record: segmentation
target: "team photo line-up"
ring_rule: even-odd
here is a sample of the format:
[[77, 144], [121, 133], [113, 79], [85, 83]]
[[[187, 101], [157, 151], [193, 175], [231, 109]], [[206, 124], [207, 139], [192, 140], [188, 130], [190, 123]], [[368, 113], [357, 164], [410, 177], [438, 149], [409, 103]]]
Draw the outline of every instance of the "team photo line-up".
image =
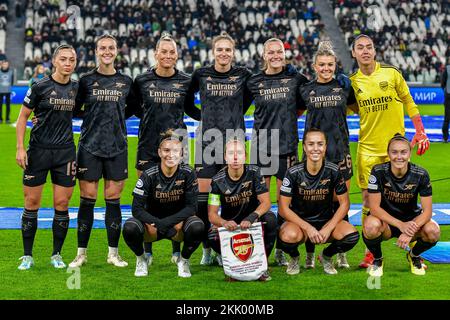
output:
[[[170, 35], [163, 33], [155, 48], [155, 66], [133, 79], [115, 70], [114, 64], [118, 51], [117, 39], [107, 34], [97, 37], [95, 50], [98, 66], [76, 81], [71, 78], [77, 64], [76, 52], [71, 45], [60, 45], [52, 55], [53, 73], [37, 82], [28, 90], [17, 120], [17, 145], [16, 162], [23, 170], [24, 206], [21, 223], [24, 252], [18, 270], [29, 270], [34, 264], [32, 252], [43, 188], [50, 170], [54, 202], [52, 267], [67, 268], [60, 255], [69, 227], [68, 205], [78, 178], [80, 191], [80, 201], [77, 218], [77, 252], [69, 267], [80, 267], [87, 263], [87, 249], [94, 219], [94, 207], [97, 199], [99, 180], [104, 178], [105, 222], [108, 245], [107, 263], [121, 268], [128, 265], [118, 253], [120, 234], [136, 256], [135, 276], [146, 276], [153, 259], [152, 242], [164, 239], [172, 240], [172, 262], [178, 265], [178, 277], [191, 277], [189, 257], [202, 245], [201, 265], [222, 264], [218, 228], [247, 230], [254, 222], [262, 222], [266, 257], [274, 250], [275, 264], [286, 267], [286, 274], [293, 275], [300, 273], [299, 245], [306, 244], [306, 268], [315, 268], [315, 244], [329, 244], [317, 257], [327, 274], [337, 274], [336, 267], [349, 268], [346, 253], [354, 247], [361, 237], [367, 248], [360, 267], [367, 268], [371, 276], [383, 276], [382, 241], [396, 237], [398, 247], [410, 249], [406, 257], [413, 274], [424, 275], [426, 268], [420, 255], [435, 245], [440, 236], [440, 228], [432, 219], [432, 190], [429, 176], [426, 170], [410, 162], [411, 152], [417, 145], [417, 154], [422, 155], [429, 149], [429, 143], [418, 109], [400, 72], [396, 67], [376, 61], [373, 39], [363, 34], [354, 39], [350, 50], [359, 67], [351, 76], [336, 74], [337, 58], [330, 41], [320, 42], [312, 61], [316, 76], [311, 81], [286, 62], [283, 42], [275, 37], [265, 41], [263, 54], [264, 68], [256, 74], [233, 64], [235, 42], [227, 33], [223, 32], [212, 40], [214, 64], [198, 68], [191, 76], [175, 68], [178, 57], [177, 44]], [[362, 236], [348, 220], [350, 182], [353, 173], [346, 116], [352, 112], [360, 114], [360, 129], [356, 160], [357, 182], [362, 191]], [[128, 173], [126, 119], [134, 115], [140, 119], [136, 164], [137, 181], [133, 191], [132, 216], [122, 225], [120, 199]], [[200, 122], [195, 147], [195, 169], [188, 165], [188, 136], [183, 118], [185, 114]], [[254, 123], [250, 145], [251, 162], [246, 151], [244, 116], [253, 101], [255, 106]], [[306, 111], [305, 132], [302, 140], [303, 158], [299, 160], [297, 119]], [[405, 138], [404, 105], [416, 131], [411, 143]], [[83, 118], [78, 149], [73, 142], [72, 117]], [[276, 177], [277, 215], [270, 211], [270, 179]], [[24, 145], [26, 124], [33, 112], [33, 125], [27, 150]], [[195, 107], [194, 96], [198, 91], [202, 109]], [[259, 280], [271, 280], [267, 270]]]

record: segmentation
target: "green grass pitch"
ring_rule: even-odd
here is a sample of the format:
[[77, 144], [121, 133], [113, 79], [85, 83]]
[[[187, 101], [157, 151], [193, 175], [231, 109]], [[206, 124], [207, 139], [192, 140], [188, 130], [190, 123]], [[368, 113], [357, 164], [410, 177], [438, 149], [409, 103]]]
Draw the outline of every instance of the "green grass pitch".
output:
[[[383, 243], [385, 262], [385, 274], [379, 283], [371, 282], [364, 270], [359, 270], [357, 266], [365, 250], [362, 241], [347, 255], [352, 269], [339, 271], [338, 276], [326, 276], [318, 264], [315, 270], [302, 271], [298, 276], [287, 276], [282, 268], [274, 266], [270, 257], [270, 270], [273, 280], [266, 283], [255, 282], [245, 283], [224, 281], [223, 271], [219, 266], [207, 267], [199, 265], [201, 250], [196, 251], [191, 260], [192, 279], [178, 279], [176, 266], [170, 263], [170, 241], [154, 243], [155, 262], [150, 268], [148, 278], [134, 278], [135, 257], [121, 239], [120, 247], [121, 255], [129, 264], [128, 268], [120, 269], [106, 264], [107, 245], [105, 229], [93, 229], [88, 253], [89, 263], [80, 271], [80, 289], [69, 290], [67, 283], [74, 275], [63, 270], [54, 270], [49, 263], [52, 239], [51, 230], [38, 229], [34, 250], [35, 266], [32, 270], [24, 272], [16, 270], [22, 253], [22, 242], [19, 230], [0, 230], [0, 271], [2, 275], [0, 299], [200, 299], [204, 300], [217, 299], [266, 299], [271, 300], [286, 299], [300, 300], [317, 299], [321, 300], [336, 299], [450, 299], [450, 265], [430, 265], [426, 277], [418, 277], [411, 274], [403, 251], [394, 245], [394, 239]], [[16, 140], [14, 127], [2, 124], [0, 128], [1, 172], [0, 206], [23, 207], [21, 170], [15, 163]], [[450, 161], [448, 157], [450, 146], [442, 143], [432, 143], [429, 152], [421, 157], [414, 155], [412, 161], [427, 168], [433, 182], [433, 202], [449, 202], [450, 186]], [[122, 198], [122, 204], [131, 204], [131, 192], [136, 180], [134, 167], [137, 138], [129, 138], [129, 177]], [[62, 254], [67, 264], [76, 255], [76, 230], [70, 228]], [[438, 115], [443, 113], [443, 105], [421, 106], [421, 114]], [[52, 207], [51, 185], [47, 184], [43, 194], [42, 207]], [[361, 199], [356, 183], [352, 180], [351, 203], [360, 203]], [[441, 240], [446, 241], [450, 240], [450, 226], [443, 226]], [[70, 206], [79, 206], [79, 192], [76, 186]], [[96, 206], [104, 206], [101, 184]], [[13, 105], [11, 119], [16, 119], [20, 105]], [[351, 143], [352, 155], [355, 156], [356, 144]], [[304, 264], [304, 248], [301, 246], [301, 260]], [[324, 246], [319, 246], [316, 250], [318, 254]], [[273, 193], [271, 201], [276, 201]], [[368, 289], [375, 286], [380, 289]]]

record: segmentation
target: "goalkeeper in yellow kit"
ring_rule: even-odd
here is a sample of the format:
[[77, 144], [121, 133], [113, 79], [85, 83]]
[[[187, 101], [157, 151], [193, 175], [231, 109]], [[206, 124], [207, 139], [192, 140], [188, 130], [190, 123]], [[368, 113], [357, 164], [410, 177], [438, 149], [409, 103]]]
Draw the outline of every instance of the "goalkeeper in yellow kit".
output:
[[[357, 103], [350, 108], [360, 115], [360, 125], [359, 140], [357, 152], [357, 184], [362, 190], [363, 204], [362, 213], [362, 220], [369, 214], [370, 208], [367, 189], [369, 176], [373, 166], [388, 161], [387, 148], [388, 141], [397, 133], [405, 135], [404, 116], [404, 106], [415, 127], [416, 132], [411, 143], [412, 147], [418, 144], [417, 155], [423, 155], [429, 147], [429, 141], [426, 135], [417, 105], [414, 102], [407, 85], [400, 71], [394, 66], [375, 61], [376, 54], [373, 41], [369, 36], [361, 34], [352, 43], [352, 56], [356, 59], [359, 69], [350, 76], [355, 94]], [[368, 250], [364, 259], [359, 266], [365, 268], [373, 262], [373, 257]]]

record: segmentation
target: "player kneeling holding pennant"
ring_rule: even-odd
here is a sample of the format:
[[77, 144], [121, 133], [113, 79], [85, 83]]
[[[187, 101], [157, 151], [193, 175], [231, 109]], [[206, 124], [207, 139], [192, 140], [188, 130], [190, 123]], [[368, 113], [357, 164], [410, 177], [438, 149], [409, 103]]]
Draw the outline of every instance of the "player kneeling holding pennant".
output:
[[[208, 234], [209, 243], [215, 252], [221, 253], [225, 272], [231, 279], [248, 281], [255, 280], [267, 281], [272, 279], [267, 270], [267, 258], [271, 253], [276, 239], [277, 229], [276, 216], [270, 211], [271, 205], [269, 193], [265, 184], [265, 180], [257, 166], [245, 164], [246, 156], [245, 144], [236, 138], [229, 141], [225, 147], [225, 160], [227, 165], [213, 177], [208, 204], [208, 216], [212, 226]], [[261, 223], [263, 223], [264, 235], [261, 228]], [[219, 216], [219, 207], [221, 212]]]

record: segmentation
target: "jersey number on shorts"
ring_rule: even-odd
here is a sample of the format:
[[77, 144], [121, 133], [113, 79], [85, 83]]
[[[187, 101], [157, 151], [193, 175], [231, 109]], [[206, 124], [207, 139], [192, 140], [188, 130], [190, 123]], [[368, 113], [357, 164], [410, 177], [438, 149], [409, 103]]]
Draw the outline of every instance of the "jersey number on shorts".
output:
[[76, 174], [76, 161], [71, 161], [73, 162], [68, 162], [67, 165], [67, 170], [66, 175], [69, 176], [75, 176]]

